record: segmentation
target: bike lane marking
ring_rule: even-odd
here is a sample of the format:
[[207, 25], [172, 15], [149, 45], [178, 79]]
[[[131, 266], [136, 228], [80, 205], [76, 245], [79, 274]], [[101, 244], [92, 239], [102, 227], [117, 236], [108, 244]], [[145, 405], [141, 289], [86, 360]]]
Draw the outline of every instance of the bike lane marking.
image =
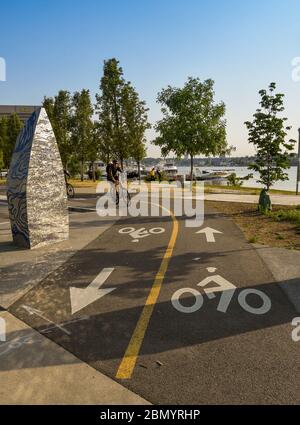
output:
[[173, 222], [173, 227], [171, 236], [169, 242], [153, 284], [143, 309], [126, 351], [117, 371], [116, 378], [124, 380], [126, 379], [130, 379], [134, 370], [137, 360], [153, 311], [161, 290], [165, 275], [167, 271], [170, 259], [171, 259], [178, 235], [179, 225], [175, 216], [168, 210], [170, 212]]

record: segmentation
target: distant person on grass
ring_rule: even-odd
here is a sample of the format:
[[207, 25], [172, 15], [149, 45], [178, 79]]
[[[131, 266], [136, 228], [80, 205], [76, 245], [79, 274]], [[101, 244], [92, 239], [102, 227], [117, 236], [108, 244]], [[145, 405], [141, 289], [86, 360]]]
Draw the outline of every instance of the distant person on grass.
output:
[[154, 166], [150, 172], [150, 179], [151, 181], [155, 181], [155, 169]]

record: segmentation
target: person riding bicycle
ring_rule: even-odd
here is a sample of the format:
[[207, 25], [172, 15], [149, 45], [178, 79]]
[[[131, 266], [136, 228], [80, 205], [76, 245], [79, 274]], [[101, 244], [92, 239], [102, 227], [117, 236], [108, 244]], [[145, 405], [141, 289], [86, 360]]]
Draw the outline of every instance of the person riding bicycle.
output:
[[113, 160], [113, 162], [108, 164], [106, 168], [107, 176], [107, 181], [111, 183], [110, 184], [114, 186], [115, 193], [116, 199], [116, 205], [119, 205], [119, 190], [120, 192], [119, 183], [119, 173], [123, 173], [123, 171], [119, 164], [117, 160]]
[[118, 161], [114, 159], [112, 163], [111, 161], [107, 166], [106, 169], [107, 177], [107, 181], [109, 181], [111, 182], [115, 185], [116, 189], [119, 183], [119, 174], [117, 173], [121, 172], [122, 173], [123, 171], [119, 165]]
[[115, 198], [116, 205], [119, 206], [120, 196], [121, 196], [126, 205], [129, 206], [130, 204], [131, 198], [130, 194], [127, 189], [127, 184], [124, 188], [122, 181], [123, 183], [123, 179], [122, 178], [120, 183], [119, 178], [119, 173], [123, 174], [123, 170], [120, 166], [117, 160], [113, 160], [113, 162], [108, 164], [106, 168], [107, 176], [107, 181], [112, 185], [112, 189], [114, 189], [111, 193], [113, 197], [114, 198]]

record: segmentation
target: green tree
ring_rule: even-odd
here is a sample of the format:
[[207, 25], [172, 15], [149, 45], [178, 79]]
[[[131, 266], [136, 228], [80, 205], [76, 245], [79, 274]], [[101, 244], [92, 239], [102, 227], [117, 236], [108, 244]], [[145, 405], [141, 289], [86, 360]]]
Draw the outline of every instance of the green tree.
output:
[[7, 119], [8, 118], [4, 117], [0, 119], [0, 170], [5, 167], [5, 162], [4, 158], [5, 154], [4, 155], [6, 144], [7, 146]]
[[11, 114], [7, 119], [7, 133], [6, 142], [4, 146], [3, 156], [4, 164], [5, 167], [8, 168], [10, 163], [17, 138], [23, 126], [23, 124], [17, 114]]
[[131, 84], [129, 82], [124, 86], [122, 98], [122, 107], [125, 126], [125, 130], [124, 132], [129, 154], [137, 162], [138, 168], [139, 180], [141, 180], [140, 163], [146, 157], [145, 131], [152, 126], [148, 122], [147, 111], [148, 113], [145, 102], [140, 100], [138, 94]]
[[0, 147], [0, 172], [4, 167], [4, 158], [3, 151]]
[[65, 90], [60, 90], [55, 98], [56, 99], [44, 97], [43, 105], [45, 108], [52, 125], [55, 134], [61, 157], [64, 168], [68, 168], [68, 164], [71, 159], [72, 161], [73, 149], [71, 145], [71, 109], [72, 105], [71, 100], [71, 96], [69, 92]]
[[113, 58], [108, 60], [104, 61], [103, 76], [100, 83], [100, 88], [101, 94], [96, 94], [96, 109], [99, 116], [99, 120], [100, 132], [105, 143], [111, 145], [111, 150], [120, 160], [123, 167], [123, 160], [129, 157], [129, 148], [126, 142], [126, 138], [124, 126], [124, 121], [122, 103], [124, 92], [125, 81], [123, 75], [123, 71], [116, 59]]
[[80, 92], [75, 92], [72, 101], [73, 108], [72, 123], [72, 135], [71, 139], [73, 148], [76, 153], [76, 156], [80, 162], [81, 166], [81, 179], [83, 182], [84, 170], [84, 165], [86, 161], [94, 161], [95, 159], [94, 139], [92, 118], [93, 114], [93, 108], [89, 91], [84, 89]]
[[249, 133], [249, 143], [253, 144], [256, 150], [255, 162], [249, 165], [249, 168], [259, 173], [260, 176], [259, 183], [263, 184], [264, 189], [268, 191], [275, 182], [281, 180], [288, 180], [288, 174], [284, 171], [290, 167], [290, 153], [294, 148], [295, 140], [290, 140], [286, 141], [287, 132], [291, 127], [285, 125], [287, 118], [280, 116], [284, 109], [284, 94], [275, 93], [276, 87], [276, 83], [270, 83], [268, 90], [260, 90], [259, 94], [261, 98], [260, 103], [260, 107], [253, 116], [254, 118], [252, 122], [248, 121], [245, 123]]
[[51, 97], [46, 97], [45, 95], [43, 102], [43, 106], [45, 109], [47, 113], [49, 119], [52, 125], [53, 128], [54, 124], [54, 99]]
[[97, 152], [100, 159], [106, 163], [109, 163], [113, 155], [112, 146], [109, 142], [111, 140], [109, 134], [110, 134], [110, 130], [109, 129], [105, 127], [105, 122], [98, 122], [98, 121], [94, 123], [94, 139], [95, 147], [97, 148]]
[[155, 127], [159, 135], [154, 141], [155, 144], [161, 147], [162, 155], [167, 156], [170, 152], [174, 152], [178, 157], [188, 154], [191, 159], [191, 177], [193, 180], [193, 165], [195, 156], [201, 154], [206, 156], [213, 155], [223, 155], [229, 152], [226, 140], [226, 123], [224, 119], [225, 109], [224, 102], [214, 103], [214, 82], [210, 79], [206, 80], [202, 83], [198, 78], [193, 78], [189, 77], [183, 88], [177, 88], [169, 86], [158, 94], [158, 101], [162, 106], [161, 110], [163, 115], [162, 119], [158, 121]]

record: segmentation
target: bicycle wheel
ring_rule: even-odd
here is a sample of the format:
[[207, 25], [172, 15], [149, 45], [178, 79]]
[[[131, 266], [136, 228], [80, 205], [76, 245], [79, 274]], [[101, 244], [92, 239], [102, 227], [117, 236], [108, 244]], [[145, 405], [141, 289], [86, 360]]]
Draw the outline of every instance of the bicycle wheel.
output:
[[114, 203], [118, 206], [119, 204], [119, 190], [118, 192], [114, 186], [112, 186], [110, 190], [110, 195]]
[[75, 197], [75, 193], [74, 188], [70, 183], [67, 183], [67, 194], [68, 198], [73, 198]]
[[128, 208], [129, 205], [130, 207], [131, 200], [131, 196], [129, 192], [127, 192], [129, 191], [123, 188], [122, 191], [122, 197], [124, 201]]

